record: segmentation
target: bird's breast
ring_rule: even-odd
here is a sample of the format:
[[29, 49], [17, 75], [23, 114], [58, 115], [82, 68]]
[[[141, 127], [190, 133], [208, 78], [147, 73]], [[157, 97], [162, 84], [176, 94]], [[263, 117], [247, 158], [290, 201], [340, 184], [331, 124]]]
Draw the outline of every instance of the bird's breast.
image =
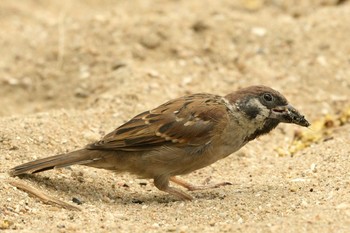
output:
[[243, 115], [238, 113], [230, 117], [229, 122], [225, 128], [220, 134], [218, 138], [213, 143], [213, 149], [218, 155], [219, 159], [223, 158], [237, 151], [241, 148], [248, 142], [246, 139], [248, 136], [253, 134], [262, 124], [261, 122], [250, 120]]

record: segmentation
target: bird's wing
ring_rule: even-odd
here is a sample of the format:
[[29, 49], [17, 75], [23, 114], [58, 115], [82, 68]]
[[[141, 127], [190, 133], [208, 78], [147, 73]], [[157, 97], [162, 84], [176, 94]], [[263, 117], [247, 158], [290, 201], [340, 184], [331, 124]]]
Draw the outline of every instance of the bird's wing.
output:
[[106, 150], [140, 151], [153, 149], [162, 146], [174, 146], [178, 147], [189, 146], [200, 146], [210, 143], [215, 131], [222, 131], [226, 125], [222, 123], [227, 121], [228, 115], [226, 106], [220, 96], [205, 94], [196, 94], [172, 100], [150, 111], [144, 112], [136, 116], [107, 135], [101, 140], [86, 147], [87, 149]]

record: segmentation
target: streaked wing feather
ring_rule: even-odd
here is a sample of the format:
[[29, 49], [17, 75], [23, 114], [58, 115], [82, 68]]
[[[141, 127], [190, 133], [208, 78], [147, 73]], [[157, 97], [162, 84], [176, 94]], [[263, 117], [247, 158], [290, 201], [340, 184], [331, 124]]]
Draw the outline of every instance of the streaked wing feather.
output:
[[160, 146], [175, 145], [179, 147], [187, 145], [197, 146], [209, 143], [213, 134], [213, 130], [220, 122], [223, 118], [228, 117], [226, 107], [223, 103], [220, 96], [205, 94], [194, 94], [196, 95], [187, 96], [170, 101], [150, 111], [143, 112], [105, 136], [102, 140], [87, 146], [87, 149], [110, 150], [139, 151], [153, 149]]

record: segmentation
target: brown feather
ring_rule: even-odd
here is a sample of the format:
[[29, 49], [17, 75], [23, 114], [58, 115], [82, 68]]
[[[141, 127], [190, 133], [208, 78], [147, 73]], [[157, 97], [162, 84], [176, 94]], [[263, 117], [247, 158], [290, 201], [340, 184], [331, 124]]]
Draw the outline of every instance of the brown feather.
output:
[[189, 146], [198, 146], [210, 141], [213, 134], [213, 130], [220, 121], [225, 117], [226, 121], [228, 117], [225, 105], [222, 102], [222, 97], [209, 94], [196, 94], [172, 100], [150, 111], [144, 112], [136, 116], [112, 132], [108, 134], [101, 140], [86, 147], [87, 149], [96, 150], [109, 150], [138, 151], [151, 150], [161, 146], [174, 145], [178, 147]]
[[65, 154], [61, 154], [45, 158], [40, 159], [26, 163], [20, 165], [15, 167], [10, 170], [10, 175], [15, 176], [27, 173], [31, 174], [39, 172], [56, 168], [64, 167], [77, 164], [84, 165], [99, 160], [100, 158], [95, 156], [97, 153], [87, 153], [87, 150], [83, 149], [75, 151]]

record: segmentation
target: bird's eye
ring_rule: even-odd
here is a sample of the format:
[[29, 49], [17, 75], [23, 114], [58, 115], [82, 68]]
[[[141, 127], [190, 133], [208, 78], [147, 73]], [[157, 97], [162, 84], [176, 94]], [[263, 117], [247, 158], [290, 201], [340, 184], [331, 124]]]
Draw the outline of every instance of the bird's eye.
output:
[[273, 100], [273, 96], [271, 94], [267, 93], [263, 95], [264, 100], [268, 102], [274, 101]]

